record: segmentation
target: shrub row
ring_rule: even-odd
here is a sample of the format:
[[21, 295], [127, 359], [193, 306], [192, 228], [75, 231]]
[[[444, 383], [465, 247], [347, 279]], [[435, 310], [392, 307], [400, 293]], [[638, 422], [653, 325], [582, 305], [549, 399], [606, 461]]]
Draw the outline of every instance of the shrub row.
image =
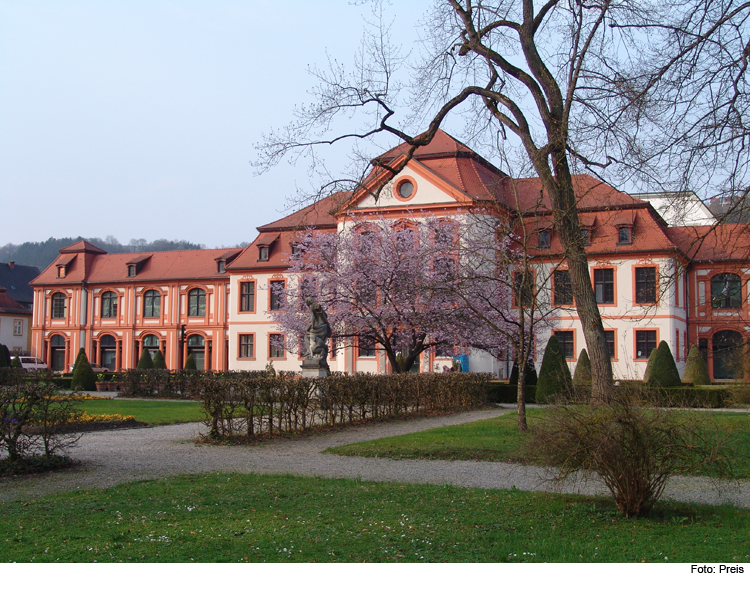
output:
[[[693, 387], [685, 386], [670, 388], [652, 388], [643, 386], [641, 382], [630, 381], [619, 386], [634, 392], [644, 405], [666, 407], [711, 408], [720, 408], [728, 406], [734, 403], [742, 403], [748, 396], [750, 389], [739, 386], [715, 387]], [[502, 382], [494, 381], [489, 384], [488, 397], [488, 402], [495, 403], [515, 404], [517, 400], [517, 386]], [[590, 385], [579, 384], [574, 386], [574, 401], [584, 402], [590, 399]], [[525, 386], [525, 402], [531, 404], [536, 403], [536, 386]]]
[[487, 387], [491, 378], [490, 374], [404, 374], [386, 375], [358, 374], [352, 375], [336, 374], [323, 378], [304, 378], [292, 373], [281, 372], [277, 375], [270, 375], [266, 372], [207, 372], [185, 371], [173, 373], [156, 370], [132, 370], [126, 374], [124, 392], [130, 396], [163, 396], [198, 399], [202, 401], [210, 439], [251, 439], [300, 432], [314, 428], [349, 424], [357, 422], [388, 419], [420, 414], [448, 412], [482, 406], [487, 400]]

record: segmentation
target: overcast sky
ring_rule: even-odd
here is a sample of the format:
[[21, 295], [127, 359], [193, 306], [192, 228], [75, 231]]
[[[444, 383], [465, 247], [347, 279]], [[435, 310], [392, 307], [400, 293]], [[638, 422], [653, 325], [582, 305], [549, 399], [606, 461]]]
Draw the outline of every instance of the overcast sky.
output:
[[[253, 240], [256, 227], [285, 215], [286, 198], [295, 193], [295, 184], [306, 186], [306, 169], [282, 166], [259, 178], [250, 164], [263, 132], [290, 122], [294, 105], [302, 102], [313, 81], [307, 73], [308, 65], [325, 65], [327, 52], [349, 63], [364, 30], [362, 16], [369, 9], [344, 0], [276, 1], [244, 0], [166, 1], [0, 0], [0, 245], [67, 236], [114, 236], [123, 243], [133, 238], [184, 239], [214, 247]], [[430, 3], [426, 0], [399, 2], [396, 34], [408, 39]]]

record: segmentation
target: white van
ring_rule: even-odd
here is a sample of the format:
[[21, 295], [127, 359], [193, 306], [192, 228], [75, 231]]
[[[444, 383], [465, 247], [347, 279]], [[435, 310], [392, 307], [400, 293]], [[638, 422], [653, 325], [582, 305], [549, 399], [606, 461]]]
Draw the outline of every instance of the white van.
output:
[[28, 372], [45, 371], [49, 368], [41, 359], [34, 357], [25, 357], [23, 356], [19, 358], [23, 369]]

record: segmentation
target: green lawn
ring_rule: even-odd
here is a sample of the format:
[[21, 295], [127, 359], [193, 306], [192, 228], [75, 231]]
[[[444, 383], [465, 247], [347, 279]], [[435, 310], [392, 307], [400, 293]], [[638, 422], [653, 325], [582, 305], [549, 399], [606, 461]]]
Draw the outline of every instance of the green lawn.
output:
[[731, 508], [659, 503], [650, 518], [623, 519], [609, 500], [516, 491], [490, 491], [443, 486], [382, 483], [283, 476], [214, 474], [185, 476], [123, 485], [111, 489], [82, 491], [3, 505], [0, 514], [0, 560], [27, 562], [151, 562], [311, 562], [413, 562], [686, 562], [729, 563], [750, 561], [750, 511]]
[[[517, 428], [517, 413], [513, 412], [497, 418], [489, 419], [410, 434], [332, 448], [326, 451], [335, 454], [352, 456], [385, 457], [397, 459], [426, 459], [503, 461], [520, 462], [522, 448], [530, 436], [530, 432], [520, 433]], [[716, 419], [718, 428], [733, 437], [733, 456], [736, 460], [734, 475], [740, 478], [750, 478], [750, 415], [743, 413], [710, 413]], [[527, 417], [530, 428], [546, 413], [547, 409], [527, 409]]]
[[186, 401], [154, 400], [138, 400], [97, 399], [95, 400], [87, 400], [76, 403], [76, 407], [91, 415], [98, 414], [108, 414], [133, 415], [138, 421], [154, 425], [159, 425], [199, 421], [203, 420], [202, 406], [200, 402]]

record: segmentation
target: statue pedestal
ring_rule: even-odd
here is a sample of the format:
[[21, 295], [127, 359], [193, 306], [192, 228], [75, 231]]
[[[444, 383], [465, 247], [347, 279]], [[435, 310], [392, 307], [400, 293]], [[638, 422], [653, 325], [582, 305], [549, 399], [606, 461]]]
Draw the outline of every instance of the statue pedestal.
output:
[[302, 376], [308, 378], [312, 378], [325, 377], [329, 375], [329, 368], [324, 359], [313, 359], [305, 358], [301, 366], [302, 372]]

